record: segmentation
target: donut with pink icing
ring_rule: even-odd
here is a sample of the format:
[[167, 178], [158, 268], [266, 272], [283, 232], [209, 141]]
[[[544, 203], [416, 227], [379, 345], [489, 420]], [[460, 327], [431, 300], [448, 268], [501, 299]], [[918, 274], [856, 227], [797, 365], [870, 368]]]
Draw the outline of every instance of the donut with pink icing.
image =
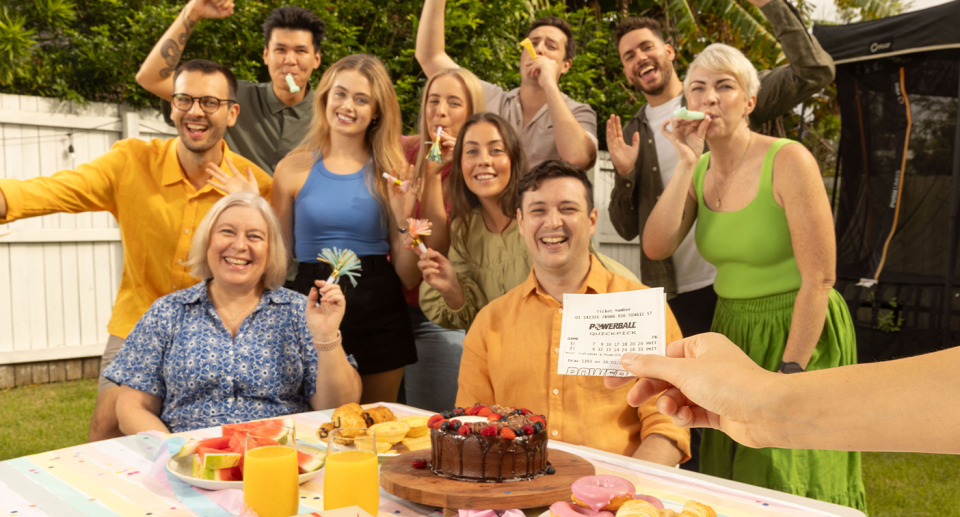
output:
[[580, 506], [586, 507], [596, 511], [604, 510], [615, 513], [623, 503], [634, 498], [636, 491], [635, 486], [627, 480], [616, 476], [604, 475], [581, 477], [570, 486], [573, 496], [573, 502]]
[[550, 506], [550, 517], [614, 517], [614, 513], [607, 511], [595, 511], [589, 508], [567, 502], [557, 502]]

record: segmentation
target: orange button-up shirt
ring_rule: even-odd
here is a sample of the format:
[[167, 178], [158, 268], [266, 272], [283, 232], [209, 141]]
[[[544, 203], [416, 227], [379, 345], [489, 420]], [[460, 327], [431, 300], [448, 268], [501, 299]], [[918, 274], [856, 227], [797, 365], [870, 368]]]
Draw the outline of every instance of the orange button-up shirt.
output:
[[[626, 404], [626, 395], [634, 382], [614, 390], [605, 388], [603, 377], [559, 375], [558, 368], [563, 305], [540, 288], [532, 271], [526, 281], [482, 309], [466, 336], [459, 374], [458, 406], [467, 407], [477, 403], [521, 407], [546, 416], [548, 438], [631, 456], [647, 436], [656, 433], [676, 442], [685, 462], [690, 456], [690, 432], [675, 425], [655, 408], [656, 396], [635, 409]], [[608, 272], [591, 254], [591, 270], [577, 294], [597, 294], [646, 289], [643, 285]], [[683, 337], [674, 317], [667, 307], [666, 321], [667, 343]]]
[[[17, 219], [61, 212], [76, 213], [91, 211], [109, 211], [116, 219], [120, 229], [123, 251], [123, 273], [108, 328], [110, 334], [124, 339], [155, 300], [174, 291], [192, 286], [200, 280], [190, 275], [185, 265], [194, 231], [214, 203], [224, 195], [207, 184], [198, 191], [187, 179], [177, 157], [178, 138], [146, 142], [136, 139], [119, 140], [108, 152], [87, 163], [80, 165], [76, 171], [62, 170], [51, 176], [24, 180], [0, 179], [0, 190], [6, 198], [7, 213], [0, 223], [7, 223]], [[232, 152], [221, 142], [224, 153], [244, 175], [250, 166], [258, 182], [261, 195], [267, 197], [271, 192], [272, 179], [252, 162]], [[230, 171], [223, 159], [219, 165], [222, 170]]]

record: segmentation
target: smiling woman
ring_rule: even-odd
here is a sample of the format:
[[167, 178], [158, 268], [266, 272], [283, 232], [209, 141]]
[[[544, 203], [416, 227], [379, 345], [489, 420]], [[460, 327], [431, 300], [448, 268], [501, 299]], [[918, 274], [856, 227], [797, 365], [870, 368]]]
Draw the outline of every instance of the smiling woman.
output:
[[196, 286], [159, 298], [136, 325], [104, 376], [122, 386], [117, 404], [121, 430], [127, 435], [147, 430], [175, 432], [334, 407], [359, 400], [360, 388], [359, 376], [340, 346], [339, 327], [346, 303], [338, 285], [317, 281], [308, 298], [281, 287], [286, 271], [286, 252], [280, 236], [279, 224], [268, 203], [256, 194], [241, 192], [224, 197], [214, 205], [197, 228], [188, 259], [191, 274], [204, 280]]
[[363, 381], [363, 402], [396, 401], [404, 368], [418, 359], [402, 289], [417, 283], [416, 256], [404, 249], [399, 230], [407, 227], [407, 219], [412, 217], [418, 188], [403, 188], [382, 179], [382, 173], [416, 183], [400, 148], [401, 126], [400, 110], [390, 77], [381, 61], [374, 56], [357, 54], [340, 59], [326, 70], [316, 90], [312, 126], [299, 147], [280, 162], [275, 173], [272, 201], [279, 218], [286, 245], [299, 262], [297, 275], [290, 288], [305, 294], [311, 290], [317, 279], [326, 279], [331, 273], [330, 266], [318, 259], [324, 248], [350, 249], [360, 258], [362, 276], [356, 286], [349, 284], [342, 286], [352, 305], [342, 324], [345, 350], [357, 357]]

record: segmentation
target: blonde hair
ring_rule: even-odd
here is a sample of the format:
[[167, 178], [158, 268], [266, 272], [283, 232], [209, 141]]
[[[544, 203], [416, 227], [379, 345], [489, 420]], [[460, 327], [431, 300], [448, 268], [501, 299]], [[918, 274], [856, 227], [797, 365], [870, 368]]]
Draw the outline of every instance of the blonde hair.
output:
[[742, 52], [731, 46], [720, 43], [714, 43], [705, 48], [694, 60], [690, 65], [683, 83], [684, 93], [688, 94], [691, 72], [697, 67], [702, 67], [710, 71], [731, 73], [749, 97], [757, 96], [760, 87], [760, 83], [755, 66], [746, 58]]
[[316, 90], [313, 108], [313, 120], [306, 136], [294, 152], [305, 151], [318, 156], [329, 142], [331, 129], [326, 118], [326, 110], [329, 94], [339, 73], [345, 70], [353, 70], [363, 75], [370, 83], [376, 106], [376, 117], [367, 128], [366, 140], [372, 150], [374, 165], [365, 178], [367, 188], [380, 205], [382, 220], [386, 221], [390, 212], [388, 182], [379, 180], [382, 172], [392, 173], [394, 168], [401, 179], [405, 179], [408, 166], [401, 147], [402, 121], [400, 109], [394, 88], [386, 68], [377, 57], [366, 54], [354, 54], [342, 58], [329, 67], [323, 75]]
[[451, 76], [458, 79], [468, 97], [465, 101], [470, 110], [466, 118], [486, 111], [486, 104], [482, 86], [479, 79], [471, 72], [462, 68], [448, 68], [440, 71], [430, 77], [424, 87], [420, 106], [419, 135], [420, 139], [417, 143], [421, 149], [416, 153], [415, 177], [420, 178], [424, 176], [427, 164], [425, 147], [422, 142], [433, 142], [437, 136], [430, 134], [426, 107], [430, 90], [435, 81], [442, 77]]
[[190, 248], [186, 264], [193, 276], [202, 280], [213, 279], [213, 273], [207, 258], [207, 254], [214, 226], [223, 212], [236, 205], [255, 209], [265, 220], [267, 227], [267, 239], [268, 249], [266, 265], [261, 281], [264, 288], [270, 290], [275, 289], [283, 285], [286, 279], [288, 255], [281, 236], [279, 222], [270, 205], [265, 199], [253, 192], [241, 191], [224, 197], [216, 202], [197, 227]]

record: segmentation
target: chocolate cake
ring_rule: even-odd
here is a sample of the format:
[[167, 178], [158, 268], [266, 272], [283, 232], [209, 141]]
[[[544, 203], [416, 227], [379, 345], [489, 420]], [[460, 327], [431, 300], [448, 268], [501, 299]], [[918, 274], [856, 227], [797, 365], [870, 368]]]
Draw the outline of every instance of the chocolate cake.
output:
[[497, 405], [487, 406], [478, 405], [468, 409], [459, 408], [433, 416], [429, 421], [432, 451], [429, 468], [437, 475], [457, 480], [476, 482], [507, 482], [533, 479], [548, 472], [547, 451], [548, 440], [543, 416], [534, 414], [526, 409], [508, 408]]

